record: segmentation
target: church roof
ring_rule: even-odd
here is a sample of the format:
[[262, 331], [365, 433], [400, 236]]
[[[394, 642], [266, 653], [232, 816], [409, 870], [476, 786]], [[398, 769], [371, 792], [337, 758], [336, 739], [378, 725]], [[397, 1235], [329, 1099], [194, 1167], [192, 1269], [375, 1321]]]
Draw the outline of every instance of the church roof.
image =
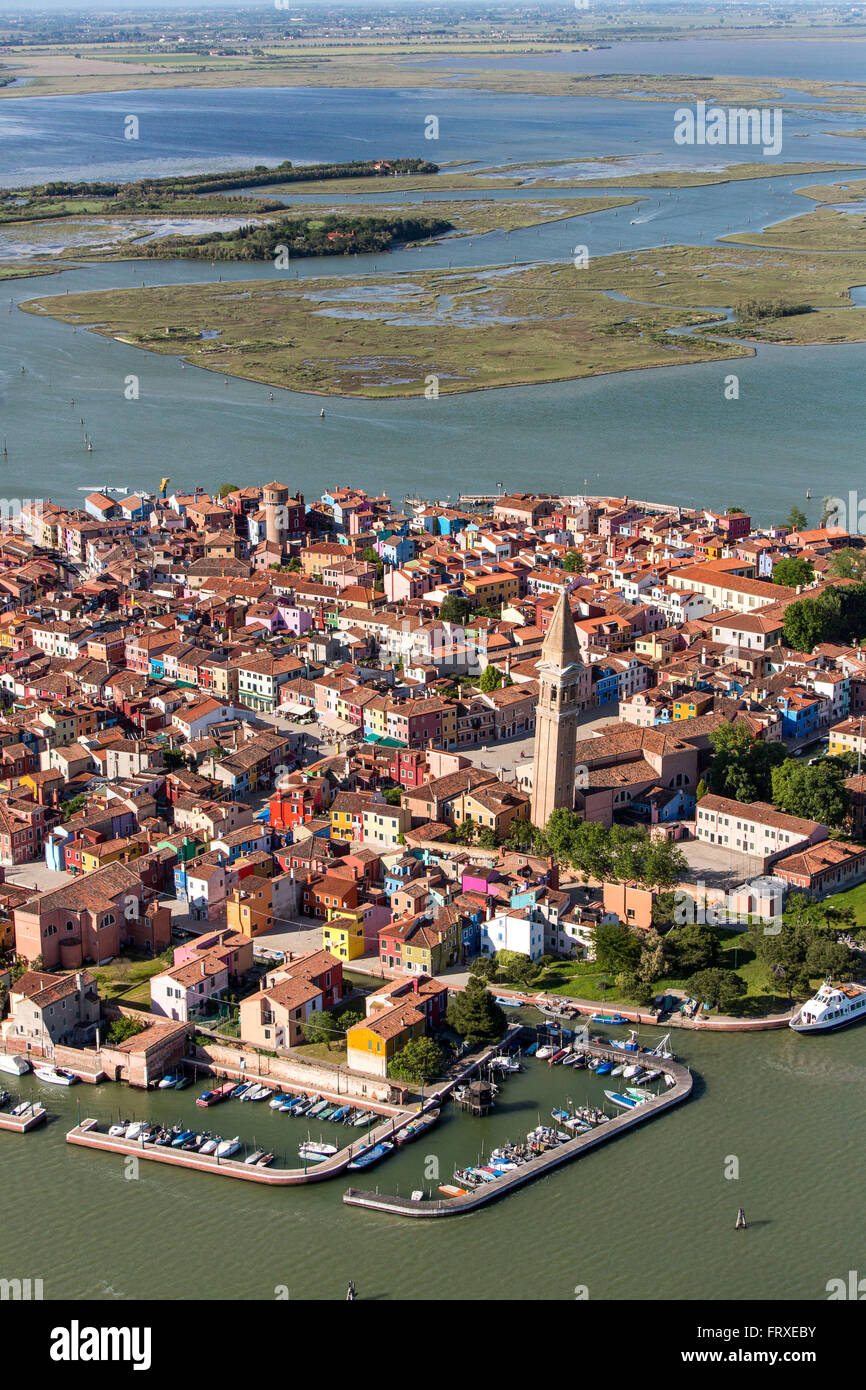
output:
[[556, 664], [560, 669], [580, 661], [580, 650], [573, 617], [567, 593], [563, 592], [560, 596], [551, 623], [543, 640], [541, 662]]

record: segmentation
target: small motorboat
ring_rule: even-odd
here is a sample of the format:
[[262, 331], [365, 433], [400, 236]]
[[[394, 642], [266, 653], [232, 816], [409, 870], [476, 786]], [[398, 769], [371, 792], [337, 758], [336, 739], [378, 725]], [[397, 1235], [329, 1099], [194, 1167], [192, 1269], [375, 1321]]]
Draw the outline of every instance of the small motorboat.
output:
[[655, 1098], [653, 1094], [638, 1087], [626, 1087], [625, 1094], [635, 1100], [639, 1104], [644, 1103]]
[[595, 1069], [597, 1075], [605, 1075], [611, 1073], [614, 1065], [612, 1061], [608, 1060], [601, 1060]]
[[258, 1161], [256, 1166], [267, 1167], [273, 1163], [275, 1157], [274, 1153], [265, 1153]]
[[360, 1111], [354, 1121], [354, 1125], [360, 1127], [368, 1124], [378, 1117], [373, 1111]]
[[548, 1065], [557, 1065], [562, 1063], [569, 1052], [571, 1048], [561, 1048], [553, 1053], [553, 1054], [548, 1060]]
[[0, 1089], [0, 1109], [4, 1108], [8, 1104], [11, 1099], [11, 1093], [4, 1089]]
[[200, 1147], [199, 1152], [202, 1154], [213, 1154], [221, 1141], [219, 1136], [214, 1137], [209, 1137]]
[[241, 1149], [242, 1145], [239, 1136], [235, 1136], [233, 1139], [221, 1141], [216, 1147], [215, 1153], [217, 1158], [226, 1158], [230, 1157]]
[[30, 1071], [30, 1063], [26, 1058], [11, 1054], [0, 1054], [0, 1072], [18, 1076], [23, 1075]]
[[41, 1081], [64, 1086], [69, 1086], [77, 1082], [78, 1078], [74, 1073], [63, 1068], [51, 1066], [34, 1068], [34, 1075]]
[[332, 1122], [337, 1123], [342, 1123], [351, 1110], [349, 1105], [339, 1107], [331, 1117]]
[[632, 1109], [639, 1103], [633, 1098], [614, 1091], [605, 1090], [604, 1094], [612, 1103], [624, 1109]]
[[394, 1149], [394, 1144], [389, 1141], [382, 1141], [365, 1150], [349, 1163], [348, 1167], [352, 1170], [364, 1169], [384, 1159]]
[[279, 1109], [293, 1099], [289, 1094], [281, 1092], [277, 1092], [269, 1102], [269, 1108], [275, 1109]]
[[249, 1166], [258, 1164], [261, 1158], [265, 1156], [265, 1152], [262, 1148], [257, 1148], [250, 1153], [244, 1160], [244, 1164]]
[[591, 1022], [609, 1025], [624, 1025], [628, 1023], [628, 1019], [620, 1014], [605, 1014], [601, 1013], [591, 1015]]
[[633, 1063], [625, 1066], [622, 1075], [627, 1079], [632, 1079], [636, 1080], [642, 1078], [644, 1073], [641, 1064]]
[[447, 1197], [455, 1197], [468, 1194], [469, 1189], [452, 1184], [440, 1183], [438, 1186], [438, 1191]]
[[182, 1078], [182, 1074], [167, 1074], [158, 1082], [158, 1087], [161, 1089], [174, 1088]]
[[191, 1084], [191, 1078], [185, 1076], [181, 1076], [180, 1080], [176, 1082], [174, 1089], [179, 1090], [183, 1090]]
[[299, 1156], [303, 1161], [322, 1162], [339, 1152], [337, 1146], [318, 1142], [308, 1141], [299, 1146]]
[[396, 1145], [401, 1147], [419, 1138], [438, 1122], [441, 1112], [438, 1107], [415, 1119], [395, 1136]]
[[273, 1094], [270, 1087], [263, 1085], [257, 1085], [240, 1098], [245, 1101], [263, 1101], [270, 1098]]
[[321, 1116], [323, 1112], [329, 1108], [328, 1102], [326, 1101], [320, 1100], [311, 1107], [307, 1113], [311, 1119]]
[[147, 1121], [135, 1121], [130, 1123], [125, 1133], [125, 1139], [134, 1140], [140, 1137], [144, 1129], [149, 1127]]
[[125, 1137], [126, 1133], [132, 1122], [129, 1120], [124, 1120], [109, 1126], [108, 1133], [110, 1137]]
[[183, 1130], [173, 1138], [171, 1146], [175, 1148], [181, 1148], [187, 1143], [195, 1138], [195, 1133], [191, 1130]]
[[20, 1117], [24, 1115], [33, 1108], [33, 1102], [29, 1101], [24, 1101], [15, 1106], [11, 1111], [12, 1116]]
[[495, 997], [495, 1003], [501, 1007], [518, 1009], [524, 1007], [524, 1004], [522, 1000], [514, 999], [510, 999], [502, 997]]
[[242, 1082], [234, 1087], [231, 1093], [231, 1098], [238, 1099], [242, 1098], [247, 1091], [251, 1089], [252, 1083], [246, 1082]]
[[557, 1049], [548, 1045], [544, 1045], [536, 1049], [535, 1056], [540, 1060], [545, 1060], [552, 1056]]

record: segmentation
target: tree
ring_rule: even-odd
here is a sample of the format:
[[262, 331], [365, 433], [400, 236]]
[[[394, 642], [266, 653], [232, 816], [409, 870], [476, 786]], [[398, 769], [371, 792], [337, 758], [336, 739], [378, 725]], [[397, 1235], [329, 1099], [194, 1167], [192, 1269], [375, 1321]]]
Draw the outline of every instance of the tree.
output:
[[476, 842], [479, 847], [486, 849], [495, 849], [498, 843], [495, 831], [490, 827], [482, 827], [477, 831]]
[[455, 842], [462, 844], [470, 844], [473, 840], [475, 833], [475, 823], [473, 817], [467, 815], [463, 820], [454, 827]]
[[442, 1048], [431, 1038], [424, 1036], [408, 1040], [401, 1050], [396, 1053], [389, 1064], [388, 1071], [390, 1077], [416, 1084], [425, 1085], [441, 1074], [445, 1060]]
[[811, 766], [797, 759], [789, 758], [772, 771], [772, 798], [775, 805], [791, 815], [813, 820], [834, 828], [839, 828], [846, 822], [850, 814], [851, 796], [845, 785], [847, 769], [833, 758], [826, 758]]
[[688, 988], [694, 997], [711, 1005], [715, 1005], [723, 1012], [729, 1009], [747, 993], [747, 985], [741, 976], [731, 971], [719, 968], [709, 968], [694, 974], [688, 981]]
[[502, 687], [503, 681], [503, 677], [500, 671], [494, 665], [488, 665], [482, 673], [478, 683], [479, 688], [482, 693], [489, 693]]
[[492, 981], [497, 972], [495, 962], [492, 957], [485, 955], [478, 955], [471, 963], [469, 967], [469, 974], [485, 981]]
[[505, 950], [497, 952], [495, 957], [497, 970], [500, 978], [512, 983], [527, 986], [538, 976], [538, 966], [527, 955], [517, 952]]
[[687, 922], [676, 926], [667, 933], [664, 939], [666, 949], [675, 973], [687, 977], [697, 971], [705, 971], [715, 965], [718, 959], [720, 946], [718, 937], [703, 924]]
[[814, 569], [811, 562], [801, 557], [796, 556], [783, 559], [774, 565], [772, 572], [772, 583], [794, 588], [812, 583], [814, 579]]
[[472, 1045], [496, 1041], [505, 1031], [507, 1024], [506, 1015], [477, 975], [470, 975], [465, 989], [454, 994], [448, 1006], [447, 1021], [450, 1027]]
[[86, 804], [87, 798], [86, 793], [80, 793], [70, 798], [62, 804], [62, 818], [64, 823], [70, 820]]
[[674, 912], [676, 904], [676, 894], [672, 891], [666, 891], [661, 893], [654, 899], [651, 910], [653, 927], [666, 928], [670, 927], [674, 920]]
[[330, 1011], [322, 1010], [315, 1012], [301, 1025], [305, 1041], [309, 1043], [327, 1043], [329, 1051], [332, 1043], [344, 1034], [341, 1026]]
[[787, 757], [783, 744], [753, 737], [743, 723], [731, 724], [726, 723], [713, 730], [709, 736], [713, 751], [713, 760], [706, 777], [710, 790], [715, 794], [746, 802], [769, 801], [772, 794], [772, 768]]
[[106, 1040], [109, 1046], [116, 1046], [143, 1032], [146, 1026], [144, 1023], [128, 1017], [122, 1017], [113, 1021], [107, 1031]]
[[354, 1008], [349, 1008], [342, 1011], [339, 1016], [338, 1026], [343, 1030], [347, 1031], [357, 1024], [363, 1021], [366, 1016], [362, 1010]]
[[634, 971], [640, 958], [641, 946], [639, 938], [633, 930], [621, 924], [601, 923], [595, 927], [593, 934], [596, 962], [602, 970], [616, 975], [624, 971]]
[[792, 531], [798, 531], [804, 529], [807, 525], [807, 518], [800, 508], [793, 506], [788, 516], [783, 525]]
[[784, 620], [784, 639], [788, 645], [802, 651], [811, 651], [816, 645], [826, 642], [845, 644], [858, 643], [866, 631], [866, 584], [859, 582], [841, 587], [832, 585], [817, 596], [805, 596], [788, 606]]
[[862, 581], [866, 575], [866, 550], [849, 547], [845, 547], [831, 554], [829, 559], [828, 574], [834, 577]]
[[218, 488], [216, 495], [217, 499], [222, 499], [234, 492], [239, 491], [239, 485], [235, 483], [225, 483]]
[[441, 621], [461, 625], [465, 624], [471, 613], [471, 606], [468, 599], [462, 596], [454, 594], [450, 594], [445, 597], [440, 607], [439, 614]]
[[570, 573], [574, 573], [583, 574], [585, 565], [583, 557], [579, 551], [575, 549], [569, 549], [563, 559], [562, 566], [563, 570]]
[[384, 794], [385, 801], [389, 804], [399, 806], [401, 803], [404, 790], [402, 786], [390, 788], [385, 789]]

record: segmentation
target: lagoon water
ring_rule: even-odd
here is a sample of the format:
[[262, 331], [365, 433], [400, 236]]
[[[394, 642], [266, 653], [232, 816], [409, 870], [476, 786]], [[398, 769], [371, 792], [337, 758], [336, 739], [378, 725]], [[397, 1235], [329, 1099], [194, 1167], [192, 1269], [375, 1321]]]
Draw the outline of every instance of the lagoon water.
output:
[[[194, 1108], [196, 1090], [141, 1093], [111, 1085], [64, 1090], [29, 1079], [3, 1081], [23, 1097], [37, 1092], [54, 1118], [26, 1137], [0, 1133], [4, 1185], [27, 1220], [5, 1222], [0, 1244], [5, 1270], [45, 1279], [45, 1298], [111, 1299], [209, 1297], [269, 1300], [281, 1284], [293, 1299], [341, 1299], [351, 1278], [361, 1299], [570, 1300], [579, 1284], [588, 1286], [590, 1299], [826, 1299], [826, 1281], [865, 1267], [860, 1213], [866, 1200], [863, 1164], [864, 1118], [859, 1109], [864, 1034], [862, 1028], [825, 1038], [801, 1038], [788, 1030], [750, 1037], [673, 1032], [674, 1051], [696, 1072], [693, 1099], [477, 1213], [422, 1223], [343, 1206], [341, 1196], [348, 1186], [402, 1193], [432, 1188], [431, 1171], [451, 1182], [454, 1164], [471, 1163], [504, 1139], [518, 1139], [564, 1101], [602, 1103], [603, 1079], [526, 1059], [526, 1071], [504, 1082], [495, 1109], [486, 1120], [471, 1120], [450, 1104], [436, 1130], [370, 1171], [299, 1189], [267, 1189], [142, 1161], [137, 1180], [125, 1180], [123, 1159], [66, 1145], [65, 1134], [80, 1116], [153, 1118], [254, 1141], [282, 1155], [310, 1135], [332, 1142], [358, 1132], [291, 1119], [260, 1104], [227, 1103], [209, 1112]], [[739, 1206], [745, 1207], [749, 1230], [733, 1230]]]

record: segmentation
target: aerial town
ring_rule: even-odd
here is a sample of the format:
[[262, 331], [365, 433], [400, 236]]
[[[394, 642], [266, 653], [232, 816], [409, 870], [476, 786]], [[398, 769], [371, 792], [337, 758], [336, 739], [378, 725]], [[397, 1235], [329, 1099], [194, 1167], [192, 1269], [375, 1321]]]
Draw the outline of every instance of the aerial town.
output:
[[[744, 511], [689, 510], [627, 498], [509, 494], [395, 502], [342, 484], [309, 501], [282, 482], [179, 493], [164, 478], [155, 496], [95, 491], [74, 511], [45, 500], [22, 500], [0, 541], [0, 678], [2, 1028], [0, 1070], [60, 1085], [109, 1081], [146, 1089], [200, 1085], [203, 1108], [230, 1098], [265, 1100], [290, 1114], [367, 1129], [352, 1147], [307, 1138], [287, 1169], [262, 1147], [220, 1171], [287, 1183], [369, 1165], [435, 1123], [447, 1098], [483, 1116], [522, 1054], [641, 1081], [595, 1106], [552, 1109], [554, 1121], [440, 1185], [428, 1210], [465, 1209], [575, 1151], [690, 1092], [691, 1077], [663, 1038], [654, 1068], [635, 1040], [593, 1038], [589, 1024], [830, 1031], [861, 1012], [858, 887], [866, 878], [864, 736], [866, 653], [852, 639], [862, 615], [862, 540], [831, 523], [810, 530], [796, 507], [785, 524], [758, 530]], [[69, 1141], [195, 1165], [232, 1159], [242, 1140], [128, 1119], [103, 1131], [90, 1119], [71, 1130]], [[45, 1105], [4, 1092], [0, 1124], [26, 1133], [46, 1117]], [[523, 1008], [540, 1010], [542, 1022], [528, 1032], [519, 1021]]]

